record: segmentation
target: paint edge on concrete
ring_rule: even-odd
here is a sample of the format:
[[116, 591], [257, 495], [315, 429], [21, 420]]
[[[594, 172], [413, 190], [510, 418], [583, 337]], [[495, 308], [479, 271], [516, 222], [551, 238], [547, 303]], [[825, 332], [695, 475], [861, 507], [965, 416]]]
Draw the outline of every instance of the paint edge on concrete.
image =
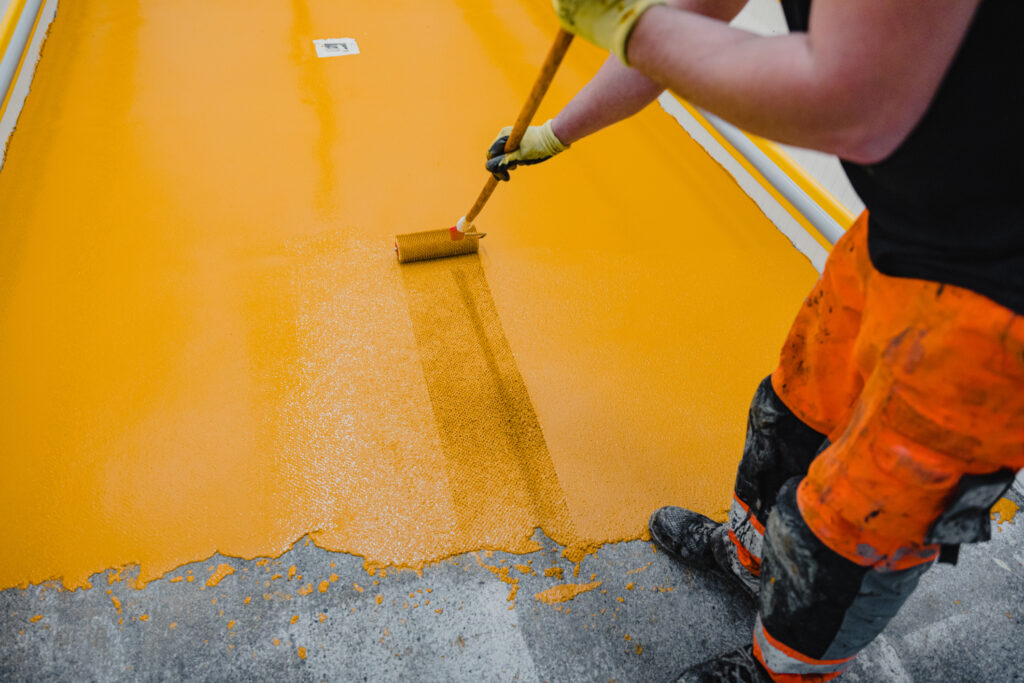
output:
[[6, 157], [7, 149], [25, 102], [30, 91], [36, 68], [41, 58], [44, 44], [57, 11], [59, 0], [47, 0], [40, 11], [34, 32], [30, 37], [24, 52], [24, 60], [11, 85], [9, 97], [0, 122], [0, 170], [2, 170]]
[[740, 187], [755, 203], [764, 214], [801, 254], [805, 256], [819, 273], [823, 270], [828, 253], [769, 193], [704, 127], [691, 116], [671, 92], [665, 91], [658, 97], [658, 103], [666, 113], [673, 117], [688, 134], [707, 151], [709, 155], [731, 175]]

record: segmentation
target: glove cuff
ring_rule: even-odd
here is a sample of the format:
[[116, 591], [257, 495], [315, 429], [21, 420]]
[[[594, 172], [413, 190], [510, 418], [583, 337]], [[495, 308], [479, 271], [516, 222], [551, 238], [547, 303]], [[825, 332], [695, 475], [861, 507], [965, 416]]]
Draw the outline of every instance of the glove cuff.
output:
[[537, 128], [540, 135], [540, 140], [543, 147], [549, 154], [549, 156], [553, 156], [568, 149], [569, 145], [563, 144], [553, 132], [552, 124], [553, 118], [549, 120]]
[[611, 49], [625, 65], [629, 66], [627, 55], [628, 42], [635, 27], [644, 12], [654, 6], [667, 4], [666, 0], [640, 0], [631, 7], [628, 16], [623, 17], [617, 25], [613, 35]]

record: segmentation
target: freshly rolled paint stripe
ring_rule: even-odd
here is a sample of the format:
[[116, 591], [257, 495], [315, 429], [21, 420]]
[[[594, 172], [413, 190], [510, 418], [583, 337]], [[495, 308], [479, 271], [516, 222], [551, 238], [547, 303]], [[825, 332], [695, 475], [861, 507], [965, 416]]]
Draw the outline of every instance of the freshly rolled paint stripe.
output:
[[0, 110], [1, 117], [8, 99], [9, 94], [21, 65], [24, 52], [30, 40], [43, 0], [12, 0], [8, 6], [0, 25], [0, 97], [0, 102], [4, 103]]
[[788, 201], [792, 204], [823, 237], [832, 244], [836, 243], [846, 230], [820, 206], [757, 145], [744, 132], [713, 114], [700, 110], [708, 123], [763, 175], [766, 180]]

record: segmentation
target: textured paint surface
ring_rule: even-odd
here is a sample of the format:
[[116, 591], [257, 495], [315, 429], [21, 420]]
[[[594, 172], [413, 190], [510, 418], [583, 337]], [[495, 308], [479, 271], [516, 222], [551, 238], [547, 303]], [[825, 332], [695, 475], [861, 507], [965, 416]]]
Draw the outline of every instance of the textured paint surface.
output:
[[[245, 557], [280, 553], [308, 531], [324, 547], [361, 554], [373, 565], [417, 565], [468, 549], [531, 550], [534, 526], [575, 549], [644, 535], [648, 512], [669, 501], [722, 515], [741, 447], [747, 403], [758, 380], [773, 368], [784, 333], [816, 274], [698, 146], [657, 108], [581, 144], [548, 164], [521, 171], [497, 192], [477, 223], [489, 235], [478, 257], [399, 268], [390, 247], [395, 233], [449, 227], [484, 183], [483, 152], [497, 130], [512, 121], [557, 28], [548, 3], [261, 1], [79, 0], [61, 4], [0, 179], [0, 449], [4, 454], [0, 484], [0, 588], [58, 577], [73, 588], [99, 569], [139, 563], [141, 583], [215, 551]], [[604, 56], [582, 43], [574, 46], [539, 116], [551, 116], [596, 69]], [[313, 38], [356, 37], [361, 55], [317, 60]]]
[[1000, 498], [991, 510], [990, 517], [993, 521], [997, 521], [1000, 528], [1004, 522], [1013, 523], [1019, 508], [1015, 502], [1006, 498]]
[[570, 601], [580, 594], [594, 589], [602, 585], [602, 581], [596, 581], [584, 584], [561, 584], [537, 593], [534, 596], [535, 600], [548, 604], [555, 604]]

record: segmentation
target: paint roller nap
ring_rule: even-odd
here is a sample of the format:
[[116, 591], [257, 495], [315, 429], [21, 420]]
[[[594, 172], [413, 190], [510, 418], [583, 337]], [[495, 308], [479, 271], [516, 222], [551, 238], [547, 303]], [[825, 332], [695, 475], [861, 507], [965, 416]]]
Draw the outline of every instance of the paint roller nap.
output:
[[453, 227], [448, 229], [443, 229], [398, 235], [394, 241], [399, 263], [403, 263], [477, 253], [479, 248], [479, 236], [470, 237], [458, 232], [458, 240], [455, 236], [457, 229]]

